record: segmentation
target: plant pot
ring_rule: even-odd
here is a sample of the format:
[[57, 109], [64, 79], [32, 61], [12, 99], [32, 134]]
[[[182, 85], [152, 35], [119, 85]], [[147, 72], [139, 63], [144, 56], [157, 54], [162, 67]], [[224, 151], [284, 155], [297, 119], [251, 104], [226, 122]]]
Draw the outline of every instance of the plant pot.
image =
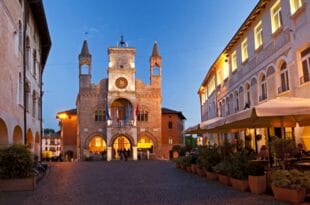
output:
[[202, 177], [206, 176], [205, 175], [204, 171], [203, 170], [203, 169], [198, 166], [197, 165], [196, 170], [197, 174]]
[[249, 187], [251, 192], [255, 194], [263, 194], [265, 192], [267, 184], [266, 179], [266, 175], [262, 176], [248, 176]]
[[273, 184], [272, 183], [271, 187], [275, 198], [279, 200], [285, 201], [297, 204], [303, 202], [305, 198], [306, 190], [304, 189], [295, 190], [297, 189], [291, 189], [279, 187]]
[[194, 164], [191, 164], [191, 172], [195, 174], [196, 174], [196, 166], [198, 165]]
[[232, 187], [240, 191], [244, 191], [243, 192], [248, 190], [249, 189], [249, 185], [248, 180], [244, 180], [232, 178], [231, 177], [231, 181]]
[[187, 166], [186, 169], [187, 172], [191, 173], [192, 172], [191, 167], [192, 166]]
[[4, 179], [0, 179], [0, 191], [31, 191], [35, 190], [36, 186], [36, 177], [34, 176], [30, 177], [24, 178]]
[[207, 174], [207, 179], [210, 180], [217, 180], [218, 179], [218, 175], [214, 172], [210, 172], [208, 171], [206, 172]]
[[230, 186], [231, 186], [231, 178], [228, 176], [220, 174], [217, 174], [219, 182], [225, 185]]

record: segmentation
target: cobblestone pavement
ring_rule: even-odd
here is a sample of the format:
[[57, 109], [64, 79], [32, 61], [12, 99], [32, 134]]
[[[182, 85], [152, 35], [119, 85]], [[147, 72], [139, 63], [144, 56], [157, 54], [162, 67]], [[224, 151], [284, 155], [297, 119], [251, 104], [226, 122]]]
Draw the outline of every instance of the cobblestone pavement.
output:
[[51, 170], [44, 179], [40, 181], [34, 192], [0, 192], [0, 205], [13, 204], [55, 204], [59, 205], [66, 204], [89, 204], [118, 205], [144, 205], [148, 204], [153, 205], [157, 204], [172, 205], [228, 204], [248, 205], [267, 204], [286, 204], [274, 200], [272, 196], [265, 195], [261, 196], [255, 195], [248, 192], [243, 193], [221, 184], [217, 182], [209, 181], [196, 175], [187, 173], [180, 169], [176, 169], [173, 163], [165, 161], [114, 161], [110, 162], [79, 162], [69, 163], [63, 162], [51, 164]]

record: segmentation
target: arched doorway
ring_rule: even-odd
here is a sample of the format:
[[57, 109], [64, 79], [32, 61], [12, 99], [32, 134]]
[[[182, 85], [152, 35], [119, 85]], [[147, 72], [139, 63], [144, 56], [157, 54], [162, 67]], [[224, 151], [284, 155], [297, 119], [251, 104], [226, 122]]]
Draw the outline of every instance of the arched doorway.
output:
[[4, 119], [3, 121], [0, 117], [0, 147], [5, 146], [9, 145], [8, 144], [8, 130], [6, 125], [4, 121]]
[[133, 110], [132, 105], [129, 100], [128, 100], [124, 98], [120, 98], [116, 100], [111, 104], [111, 114], [112, 126], [122, 127], [126, 126], [130, 126], [133, 125]]
[[88, 143], [88, 147], [89, 157], [90, 157], [95, 160], [101, 160], [106, 158], [106, 152], [107, 148], [106, 143], [103, 137], [98, 135], [96, 135], [92, 137]]
[[33, 152], [34, 146], [34, 139], [31, 129], [28, 129], [26, 137], [27, 137], [26, 145], [28, 149], [32, 152]]
[[13, 143], [16, 144], [21, 144], [23, 143], [22, 134], [22, 130], [20, 126], [15, 126], [13, 133]]
[[138, 159], [149, 159], [150, 155], [152, 155], [154, 152], [154, 143], [152, 139], [146, 134], [142, 134], [139, 138], [137, 145], [138, 151]]
[[65, 152], [64, 156], [64, 160], [67, 161], [73, 161], [74, 152], [70, 150], [69, 150]]
[[114, 139], [112, 146], [112, 158], [115, 159], [122, 159], [126, 156], [127, 158], [131, 158], [132, 156], [132, 144], [128, 137], [124, 135], [120, 135]]

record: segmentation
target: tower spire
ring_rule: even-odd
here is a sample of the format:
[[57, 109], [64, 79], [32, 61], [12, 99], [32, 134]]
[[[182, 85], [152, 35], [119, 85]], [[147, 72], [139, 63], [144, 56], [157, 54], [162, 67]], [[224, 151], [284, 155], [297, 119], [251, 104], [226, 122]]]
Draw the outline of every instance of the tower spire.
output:
[[150, 56], [155, 57], [160, 57], [158, 46], [156, 41], [155, 41], [152, 52], [152, 55]]
[[89, 52], [87, 40], [84, 40], [82, 48], [80, 55], [80, 57], [90, 57], [91, 56]]

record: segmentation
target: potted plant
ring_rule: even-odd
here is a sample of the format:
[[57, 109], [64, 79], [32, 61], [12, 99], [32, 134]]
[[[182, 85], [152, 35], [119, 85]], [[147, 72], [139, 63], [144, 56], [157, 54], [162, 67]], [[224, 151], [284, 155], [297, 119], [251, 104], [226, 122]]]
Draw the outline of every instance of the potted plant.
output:
[[248, 175], [249, 159], [248, 155], [247, 150], [243, 149], [233, 154], [231, 158], [231, 170], [230, 168], [231, 174], [230, 172], [231, 178], [231, 182], [233, 187], [241, 191], [245, 191], [249, 188], [248, 181]]
[[226, 185], [231, 186], [230, 174], [231, 172], [231, 162], [229, 160], [226, 160], [222, 161], [213, 167], [213, 169], [217, 174], [219, 182]]
[[248, 170], [248, 179], [250, 191], [255, 194], [261, 194], [265, 192], [267, 185], [265, 171], [265, 165], [258, 161], [253, 162], [253, 161], [249, 163]]
[[34, 164], [33, 157], [30, 151], [23, 145], [13, 145], [0, 151], [0, 191], [21, 191], [34, 190], [36, 185], [36, 178], [33, 169]]
[[297, 170], [277, 170], [272, 173], [271, 177], [272, 183], [272, 190], [274, 195], [276, 199], [285, 201], [293, 203], [300, 203], [304, 201], [307, 188], [309, 191], [310, 187], [310, 175], [308, 171], [304, 173]]
[[215, 145], [211, 146], [208, 146], [205, 152], [205, 156], [204, 154], [202, 162], [203, 162], [203, 168], [208, 179], [211, 180], [216, 180], [217, 178], [217, 174], [214, 172], [213, 167], [219, 163], [220, 163], [221, 159], [221, 158], [218, 147]]
[[275, 136], [270, 145], [271, 145], [271, 149], [273, 153], [275, 153], [276, 158], [278, 159], [282, 169], [286, 169], [286, 165], [285, 162], [288, 157], [293, 156], [295, 155], [296, 149], [294, 141], [290, 139], [284, 139], [276, 137]]

